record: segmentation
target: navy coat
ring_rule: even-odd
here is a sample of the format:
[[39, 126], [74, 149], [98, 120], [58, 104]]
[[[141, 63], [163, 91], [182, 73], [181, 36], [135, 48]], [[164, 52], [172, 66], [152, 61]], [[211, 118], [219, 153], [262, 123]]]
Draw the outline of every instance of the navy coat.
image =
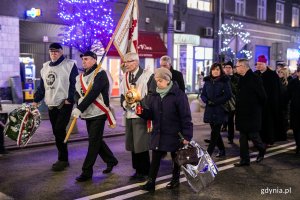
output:
[[224, 124], [222, 123], [227, 122], [228, 116], [228, 114], [223, 107], [223, 104], [231, 98], [232, 94], [230, 83], [230, 79], [225, 75], [222, 76], [214, 79], [210, 77], [205, 77], [204, 80], [204, 86], [202, 91], [201, 96], [202, 101], [207, 104], [206, 105], [204, 115], [204, 122], [207, 123]]
[[167, 94], [164, 98], [161, 98], [159, 94], [155, 92], [147, 96], [145, 99], [147, 106], [142, 104], [143, 108], [142, 114], [138, 116], [143, 118], [152, 120], [153, 126], [153, 132], [151, 133], [151, 137], [150, 150], [156, 150], [170, 152], [174, 152], [180, 148], [181, 144], [180, 138], [178, 134], [180, 132], [183, 136], [185, 140], [190, 141], [193, 136], [193, 126], [191, 114], [188, 99], [186, 95], [183, 91], [179, 89], [178, 85], [175, 82]]

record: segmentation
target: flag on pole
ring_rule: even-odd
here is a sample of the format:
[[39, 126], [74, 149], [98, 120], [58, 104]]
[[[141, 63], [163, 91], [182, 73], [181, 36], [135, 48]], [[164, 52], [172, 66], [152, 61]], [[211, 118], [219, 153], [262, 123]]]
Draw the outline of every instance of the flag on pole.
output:
[[137, 53], [138, 52], [137, 48], [138, 44], [138, 0], [129, 0], [127, 5], [119, 21], [114, 34], [115, 38], [113, 43], [117, 50], [122, 60], [123, 60], [124, 56], [127, 52], [133, 52]]

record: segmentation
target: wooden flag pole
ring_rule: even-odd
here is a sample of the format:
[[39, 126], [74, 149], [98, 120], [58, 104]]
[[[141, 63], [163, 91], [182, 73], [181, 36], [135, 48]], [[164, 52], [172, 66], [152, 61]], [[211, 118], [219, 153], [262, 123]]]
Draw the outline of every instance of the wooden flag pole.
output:
[[[95, 77], [101, 68], [103, 61], [109, 50], [115, 38], [117, 32], [120, 26], [123, 19], [128, 8], [129, 4], [132, 0], [129, 0], [126, 7], [123, 12], [121, 17], [116, 28], [112, 37], [109, 42], [101, 59], [100, 62], [95, 70], [94, 77], [95, 79]], [[77, 119], [78, 118], [74, 117], [67, 133], [65, 138], [64, 143], [68, 143], [67, 142], [74, 127], [76, 123]], [[88, 94], [92, 87], [92, 83], [90, 83], [85, 94], [85, 97]], [[112, 128], [114, 128], [113, 126]]]

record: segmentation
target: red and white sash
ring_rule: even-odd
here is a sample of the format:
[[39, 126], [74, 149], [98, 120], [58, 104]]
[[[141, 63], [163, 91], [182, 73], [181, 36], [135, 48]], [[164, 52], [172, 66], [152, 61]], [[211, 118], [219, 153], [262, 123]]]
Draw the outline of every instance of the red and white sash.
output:
[[[130, 90], [130, 86], [131, 84], [129, 82], [129, 72], [126, 72], [125, 74], [125, 78], [127, 91]], [[148, 133], [152, 132], [153, 126], [152, 121], [151, 120], [147, 120], [147, 131]]]
[[[115, 118], [112, 113], [110, 109], [106, 106], [104, 102], [102, 101], [97, 97], [97, 99], [93, 102], [96, 107], [97, 107], [106, 114], [108, 121], [108, 122], [110, 126], [115, 125], [116, 125], [116, 121]], [[82, 75], [81, 73], [80, 78], [81, 87], [84, 93], [86, 93], [88, 85], [87, 85], [83, 79], [83, 73]]]

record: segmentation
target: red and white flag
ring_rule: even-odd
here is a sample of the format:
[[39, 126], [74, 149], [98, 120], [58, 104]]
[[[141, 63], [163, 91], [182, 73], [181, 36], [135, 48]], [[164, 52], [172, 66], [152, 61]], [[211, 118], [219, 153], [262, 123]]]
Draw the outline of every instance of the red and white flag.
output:
[[122, 60], [123, 60], [124, 56], [127, 52], [133, 52], [137, 53], [138, 52], [137, 48], [138, 44], [138, 0], [129, 0], [125, 9], [119, 21], [115, 31], [114, 33], [115, 35], [114, 42], [113, 42]]

